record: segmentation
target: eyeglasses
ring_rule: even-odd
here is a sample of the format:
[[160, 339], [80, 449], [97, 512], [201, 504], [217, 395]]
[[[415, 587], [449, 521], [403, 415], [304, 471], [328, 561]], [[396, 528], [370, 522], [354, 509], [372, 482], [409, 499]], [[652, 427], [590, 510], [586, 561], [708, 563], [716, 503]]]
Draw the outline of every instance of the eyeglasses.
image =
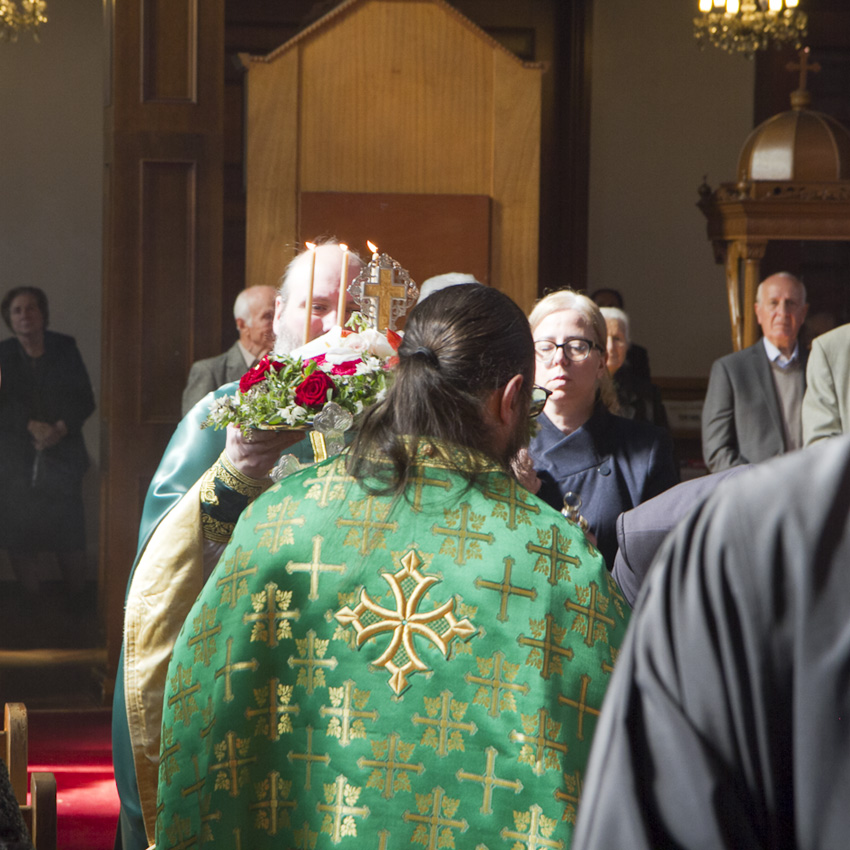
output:
[[532, 389], [532, 394], [529, 412], [530, 418], [536, 418], [542, 411], [552, 391], [546, 388], [535, 385]]
[[565, 358], [573, 362], [581, 362], [587, 359], [592, 349], [602, 350], [591, 340], [579, 337], [569, 337], [561, 343], [556, 343], [551, 340], [541, 340], [533, 342], [537, 359], [548, 365], [554, 360], [557, 349], [562, 349]]

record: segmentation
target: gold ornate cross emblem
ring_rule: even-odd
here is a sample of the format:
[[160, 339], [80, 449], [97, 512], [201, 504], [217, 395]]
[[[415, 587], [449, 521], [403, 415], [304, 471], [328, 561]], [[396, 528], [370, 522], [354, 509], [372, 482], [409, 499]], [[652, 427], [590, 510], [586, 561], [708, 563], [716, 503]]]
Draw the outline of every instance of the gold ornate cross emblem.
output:
[[477, 631], [468, 618], [458, 621], [453, 613], [455, 602], [453, 598], [430, 611], [418, 611], [419, 606], [428, 590], [440, 581], [436, 576], [424, 576], [417, 570], [422, 561], [412, 548], [401, 560], [402, 568], [393, 574], [385, 572], [380, 574], [390, 587], [396, 603], [395, 611], [374, 602], [365, 589], [361, 589], [359, 603], [353, 610], [346, 606], [336, 613], [335, 618], [344, 625], [353, 625], [357, 635], [356, 642], [358, 648], [381, 633], [391, 633], [390, 643], [378, 659], [373, 662], [374, 666], [386, 667], [391, 673], [389, 685], [396, 694], [400, 694], [409, 686], [408, 675], [431, 669], [420, 657], [414, 642], [414, 634], [424, 638], [433, 643], [446, 657], [452, 641], [457, 637], [466, 640]]

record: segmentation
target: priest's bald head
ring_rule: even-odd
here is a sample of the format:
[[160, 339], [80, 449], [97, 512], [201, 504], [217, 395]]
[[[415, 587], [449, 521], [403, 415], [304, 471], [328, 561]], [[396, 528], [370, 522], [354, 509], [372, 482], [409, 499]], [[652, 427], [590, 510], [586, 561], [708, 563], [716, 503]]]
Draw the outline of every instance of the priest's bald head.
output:
[[[328, 241], [311, 250], [303, 251], [292, 260], [281, 279], [275, 308], [274, 327], [276, 336], [275, 353], [286, 354], [304, 343], [307, 326], [307, 305], [312, 261], [315, 252], [315, 268], [313, 272], [313, 291], [308, 337], [312, 339], [327, 332], [338, 323], [343, 325], [356, 306], [350, 296], [347, 296], [345, 316], [340, 323], [337, 316], [340, 281], [343, 259], [343, 253], [337, 241]], [[349, 260], [346, 287], [354, 280], [361, 271], [362, 263], [354, 253], [349, 252]]]

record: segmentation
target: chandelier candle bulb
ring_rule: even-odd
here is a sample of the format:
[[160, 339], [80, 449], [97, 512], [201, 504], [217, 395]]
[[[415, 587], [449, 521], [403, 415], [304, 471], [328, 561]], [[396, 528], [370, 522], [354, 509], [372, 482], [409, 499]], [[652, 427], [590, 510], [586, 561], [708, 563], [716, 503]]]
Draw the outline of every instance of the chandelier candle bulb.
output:
[[305, 306], [305, 322], [304, 343], [305, 345], [311, 340], [312, 310], [315, 268], [316, 260], [316, 243], [305, 242], [305, 245], [311, 253], [311, 263], [307, 298]]
[[339, 296], [337, 312], [337, 323], [341, 328], [345, 326], [346, 302], [347, 287], [348, 281], [349, 253], [348, 246], [341, 242], [339, 246], [343, 253], [339, 290]]

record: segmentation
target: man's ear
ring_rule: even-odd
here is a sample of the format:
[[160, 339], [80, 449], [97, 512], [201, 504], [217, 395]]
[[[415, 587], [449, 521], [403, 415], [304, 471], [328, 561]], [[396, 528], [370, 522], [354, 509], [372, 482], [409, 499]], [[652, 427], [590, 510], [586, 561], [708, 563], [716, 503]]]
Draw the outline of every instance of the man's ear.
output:
[[236, 318], [236, 326], [238, 331], [241, 336], [243, 330], [247, 325], [246, 321], [242, 318]]
[[511, 378], [501, 391], [499, 410], [500, 418], [502, 422], [514, 422], [518, 414], [517, 408], [520, 402], [520, 393], [524, 380], [522, 374], [518, 374]]

